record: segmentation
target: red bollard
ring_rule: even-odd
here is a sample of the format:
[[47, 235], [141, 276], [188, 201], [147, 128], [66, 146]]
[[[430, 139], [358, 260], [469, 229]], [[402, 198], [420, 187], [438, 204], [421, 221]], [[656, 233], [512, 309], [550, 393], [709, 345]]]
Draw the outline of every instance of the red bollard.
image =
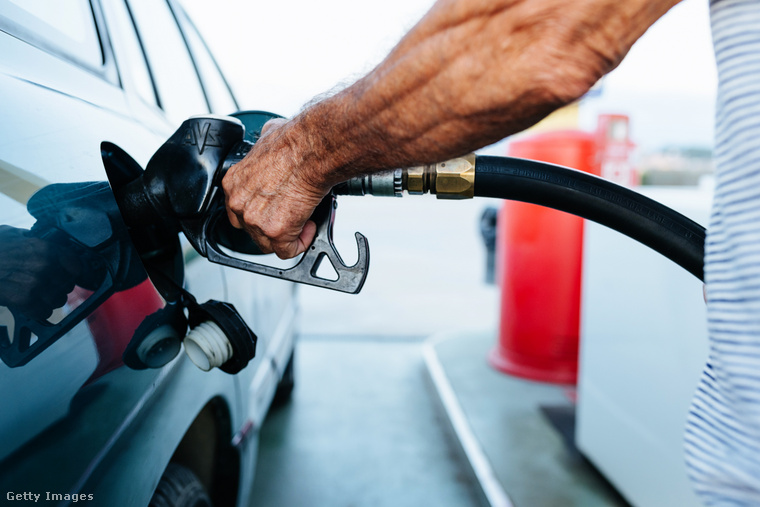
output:
[[[580, 314], [580, 298], [583, 228], [583, 218], [531, 204], [507, 200], [499, 213], [497, 254], [500, 265], [501, 307], [499, 341], [489, 355], [489, 363], [498, 370], [517, 376], [539, 381], [563, 384], [576, 384], [577, 378]], [[511, 142], [507, 153], [511, 156], [532, 159], [567, 166], [595, 174], [599, 173], [594, 135], [571, 130], [542, 133]]]

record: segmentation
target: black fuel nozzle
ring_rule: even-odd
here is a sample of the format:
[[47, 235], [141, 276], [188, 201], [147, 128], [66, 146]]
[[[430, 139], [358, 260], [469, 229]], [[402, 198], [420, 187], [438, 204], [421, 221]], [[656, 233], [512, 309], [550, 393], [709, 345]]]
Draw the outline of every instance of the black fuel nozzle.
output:
[[[188, 119], [181, 126], [154, 154], [143, 171], [131, 178], [114, 176], [108, 171], [119, 208], [139, 250], [149, 252], [149, 245], [154, 235], [145, 233], [149, 226], [158, 225], [161, 233], [175, 234], [187, 228], [193, 229], [194, 222], [202, 222], [208, 216], [215, 204], [224, 170], [224, 162], [228, 155], [249, 150], [251, 145], [244, 140], [245, 128], [239, 120], [229, 117], [202, 116]], [[114, 151], [119, 148], [104, 142], [104, 150]], [[194, 247], [202, 252], [206, 245], [193, 243]], [[232, 150], [236, 145], [242, 145], [244, 149]], [[198, 236], [192, 235], [191, 242]]]
[[[199, 116], [188, 119], [154, 154], [144, 170], [125, 152], [112, 143], [103, 143], [101, 147], [105, 166], [118, 205], [133, 242], [153, 283], [167, 301], [177, 303], [188, 310], [191, 332], [185, 339], [185, 348], [195, 363], [207, 369], [217, 366], [230, 373], [238, 372], [255, 355], [255, 336], [231, 305], [212, 301], [199, 305], [182, 286], [183, 270], [178, 235], [181, 231], [200, 255], [215, 263], [273, 277], [350, 293], [358, 293], [366, 277], [369, 259], [368, 245], [363, 235], [356, 233], [359, 255], [356, 264], [347, 267], [333, 245], [332, 230], [336, 207], [335, 194], [329, 194], [316, 209], [312, 217], [317, 225], [315, 240], [296, 265], [290, 268], [276, 268], [237, 257], [232, 254], [260, 254], [258, 247], [244, 231], [233, 228], [227, 218], [221, 181], [227, 170], [245, 157], [260, 136], [263, 125], [277, 115], [261, 112], [244, 112], [229, 116]], [[326, 259], [331, 263], [338, 278], [328, 279], [317, 276], [318, 267]]]
[[[356, 264], [347, 267], [336, 250], [331, 237], [336, 206], [335, 197], [331, 192], [318, 207], [311, 219], [318, 225], [315, 240], [296, 265], [290, 268], [278, 268], [235, 257], [230, 253], [256, 254], [261, 252], [244, 231], [233, 228], [227, 220], [221, 181], [228, 168], [243, 159], [259, 137], [264, 123], [277, 115], [260, 112], [244, 112], [229, 116], [200, 116], [187, 119], [153, 156], [144, 171], [135, 176], [133, 169], [122, 171], [107, 171], [119, 206], [138, 250], [143, 258], [165, 256], [177, 232], [183, 232], [195, 250], [212, 262], [268, 276], [350, 293], [359, 293], [366, 278], [369, 256], [366, 237], [356, 232], [359, 254]], [[338, 278], [328, 279], [317, 275], [319, 265], [327, 259], [331, 263]], [[119, 148], [104, 142], [104, 151], [116, 152]], [[129, 166], [129, 162], [116, 165]]]

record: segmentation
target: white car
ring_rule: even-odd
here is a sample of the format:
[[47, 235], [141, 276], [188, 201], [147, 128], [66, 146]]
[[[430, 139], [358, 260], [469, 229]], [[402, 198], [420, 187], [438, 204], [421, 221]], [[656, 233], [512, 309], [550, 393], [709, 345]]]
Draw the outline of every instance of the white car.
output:
[[150, 157], [187, 117], [200, 114], [231, 114], [239, 108], [213, 58], [180, 5], [175, 0], [60, 0], [55, 2], [0, 0], [0, 317], [0, 483], [5, 502], [29, 500], [126, 506], [165, 505], [248, 505], [253, 480], [259, 428], [274, 398], [286, 400], [293, 386], [293, 352], [298, 314], [293, 283], [211, 265], [184, 242], [173, 257], [161, 260], [163, 272], [202, 302], [211, 299], [232, 303], [258, 337], [255, 359], [234, 376], [218, 369], [202, 372], [181, 351], [182, 327], [158, 279], [148, 277], [121, 220], [106, 178], [100, 144], [115, 143], [145, 168]]

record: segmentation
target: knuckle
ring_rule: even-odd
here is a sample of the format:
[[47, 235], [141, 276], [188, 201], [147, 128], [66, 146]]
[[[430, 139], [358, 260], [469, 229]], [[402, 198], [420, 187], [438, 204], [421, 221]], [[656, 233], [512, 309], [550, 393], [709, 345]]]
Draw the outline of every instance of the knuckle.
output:
[[246, 202], [242, 197], [237, 194], [228, 195], [226, 204], [228, 209], [230, 209], [234, 214], [241, 215], [245, 210], [245, 206]]
[[286, 231], [283, 225], [279, 223], [269, 223], [267, 228], [265, 232], [268, 237], [278, 239], [282, 238], [286, 233]]
[[256, 213], [249, 209], [243, 209], [238, 215], [238, 216], [248, 229], [267, 235], [266, 232], [258, 222]]
[[240, 229], [242, 226], [238, 218], [238, 216], [229, 209], [227, 211], [227, 216], [228, 220], [232, 226], [238, 229]]
[[222, 188], [225, 194], [229, 197], [235, 195], [236, 184], [234, 180], [236, 175], [235, 166], [232, 166], [228, 171], [223, 178], [221, 182]]

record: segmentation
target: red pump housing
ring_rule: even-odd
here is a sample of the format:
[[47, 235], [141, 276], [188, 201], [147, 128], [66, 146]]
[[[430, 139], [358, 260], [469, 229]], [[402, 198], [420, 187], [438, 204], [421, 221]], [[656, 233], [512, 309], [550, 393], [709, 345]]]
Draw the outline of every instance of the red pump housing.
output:
[[[498, 342], [489, 355], [489, 363], [498, 370], [527, 379], [560, 384], [573, 384], [577, 382], [580, 313], [580, 300], [583, 230], [583, 218], [529, 203], [506, 201], [499, 213], [497, 237], [497, 278], [501, 288], [501, 310]], [[597, 158], [597, 141], [594, 135], [576, 130], [566, 130], [542, 133], [511, 141], [507, 155], [563, 165], [599, 175], [600, 164]]]

